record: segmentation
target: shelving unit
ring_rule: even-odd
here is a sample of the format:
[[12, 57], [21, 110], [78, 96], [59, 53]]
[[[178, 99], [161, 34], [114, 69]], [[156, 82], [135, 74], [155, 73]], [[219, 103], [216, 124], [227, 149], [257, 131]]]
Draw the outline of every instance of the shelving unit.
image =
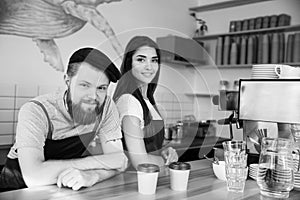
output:
[[[211, 68], [213, 67], [211, 65], [207, 65], [199, 63], [192, 63], [176, 61], [162, 61], [162, 63], [166, 63], [176, 64], [180, 66], [190, 67], [194, 67], [201, 66], [201, 68], [206, 68], [204, 69]], [[223, 69], [230, 68], [252, 68], [253, 65], [256, 65], [254, 64], [238, 64], [236, 65], [217, 65], [219, 66], [214, 65], [219, 69], [225, 68]], [[281, 64], [293, 66], [298, 67], [300, 67], [300, 63], [296, 62], [298, 63], [275, 63], [277, 64]], [[261, 64], [263, 64], [262, 62]]]
[[[198, 41], [202, 41], [209, 40], [207, 41], [213, 40], [217, 40], [218, 37], [222, 37], [229, 36], [233, 37], [237, 36], [248, 35], [263, 34], [267, 33], [284, 32], [284, 33], [289, 32], [295, 32], [300, 31], [300, 24], [296, 25], [286, 26], [271, 28], [259, 29], [246, 31], [232, 32], [228, 33], [224, 33], [208, 35], [195, 38], [193, 38], [194, 40]], [[252, 64], [247, 64], [227, 65], [218, 65], [218, 68], [251, 68], [254, 63]], [[293, 66], [300, 66], [300, 63], [281, 63], [284, 64], [290, 65]], [[259, 64], [265, 64], [263, 63], [256, 63]]]
[[210, 4], [202, 6], [193, 7], [188, 10], [195, 12], [208, 11], [222, 9], [232, 7], [240, 6], [249, 4], [258, 3], [266, 1], [272, 1], [270, 0], [232, 0], [228, 1], [222, 2], [211, 4]]
[[193, 63], [180, 61], [170, 60], [163, 60], [160, 62], [164, 63], [169, 64], [167, 63], [179, 65], [181, 66], [192, 67], [201, 65], [205, 65], [207, 63], [202, 62], [204, 63]]
[[195, 97], [212, 97], [216, 95], [217, 94], [203, 93], [185, 93], [185, 95]]
[[[231, 32], [222, 33], [206, 35], [198, 37], [193, 38], [194, 40], [203, 42], [206, 41], [208, 45], [213, 45], [208, 47], [209, 50], [210, 48], [210, 52], [213, 52], [214, 46], [213, 46], [215, 41], [220, 37], [230, 36], [231, 38], [242, 36], [256, 35], [259, 34], [276, 33], [295, 32], [300, 31], [300, 24], [295, 25], [285, 26], [284, 26], [269, 28], [249, 30], [245, 31]], [[238, 6], [246, 5], [270, 1], [272, 0], [228, 0], [230, 1], [225, 1], [217, 3], [214, 3], [206, 5], [194, 7], [193, 7], [188, 10], [195, 12], [203, 12], [217, 10], [226, 8], [230, 8]], [[227, 65], [218, 65], [217, 67], [221, 69], [240, 68], [240, 69], [251, 68], [253, 64], [243, 64], [231, 65], [225, 64]], [[299, 63], [283, 63], [281, 64], [286, 64], [294, 66], [299, 66]], [[208, 68], [211, 66], [204, 66], [204, 68]], [[214, 55], [214, 53], [210, 54], [212, 53], [209, 54]], [[258, 64], [262, 64], [264, 63], [260, 63]]]
[[193, 38], [195, 40], [204, 40], [215, 39], [221, 36], [238, 36], [243, 35], [258, 34], [279, 32], [287, 32], [300, 31], [300, 25], [293, 25], [291, 26], [286, 26], [270, 28], [260, 29], [244, 31], [234, 32], [224, 33], [207, 35], [199, 37]]
[[[252, 68], [253, 65], [256, 65], [254, 64], [240, 64], [236, 65], [221, 65], [217, 66], [219, 70], [221, 68], [227, 69], [225, 68]], [[275, 63], [278, 64], [289, 65], [291, 66], [300, 67], [300, 63], [296, 62], [298, 63]], [[211, 68], [211, 66], [207, 65], [205, 66], [202, 67], [204, 68]], [[269, 63], [267, 64], [271, 64], [273, 63]], [[259, 63], [262, 64], [264, 63]]]

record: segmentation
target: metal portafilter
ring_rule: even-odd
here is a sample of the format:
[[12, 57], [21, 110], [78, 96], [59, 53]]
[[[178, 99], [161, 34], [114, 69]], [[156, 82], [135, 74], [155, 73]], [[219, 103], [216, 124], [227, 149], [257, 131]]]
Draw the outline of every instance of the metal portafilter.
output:
[[219, 106], [219, 110], [222, 111], [232, 111], [232, 113], [228, 118], [222, 119], [221, 119], [217, 121], [219, 125], [229, 125], [230, 131], [230, 137], [232, 140], [233, 136], [232, 124], [237, 124], [238, 129], [241, 125], [235, 116], [235, 111], [237, 111], [238, 107], [238, 91], [220, 90], [220, 95], [216, 95], [212, 97], [212, 103]]

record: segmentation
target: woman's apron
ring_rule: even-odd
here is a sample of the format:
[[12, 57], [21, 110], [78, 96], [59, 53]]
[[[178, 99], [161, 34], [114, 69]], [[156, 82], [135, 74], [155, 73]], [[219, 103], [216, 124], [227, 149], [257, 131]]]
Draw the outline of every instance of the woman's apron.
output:
[[[53, 129], [53, 125], [50, 120], [49, 116], [43, 104], [37, 101], [33, 100], [30, 101], [38, 105], [42, 108], [46, 115], [48, 122], [49, 128], [44, 148], [44, 154], [45, 160], [51, 160], [68, 159], [81, 158], [90, 155], [87, 149], [90, 142], [94, 139], [96, 130], [99, 124], [99, 119], [96, 123], [93, 131], [92, 132], [59, 140], [53, 140], [52, 137]], [[27, 187], [23, 179], [18, 161], [18, 159], [13, 159], [7, 158], [5, 165], [2, 170], [0, 177], [0, 191], [6, 191], [23, 188]]]
[[[144, 138], [143, 138], [147, 154], [148, 153], [159, 155], [161, 150], [162, 150], [162, 147], [164, 139], [164, 124], [163, 120], [153, 120], [146, 126], [145, 126], [143, 131], [144, 133]], [[128, 150], [125, 140], [124, 132], [122, 131], [123, 136], [122, 139], [123, 146], [124, 150]]]
[[[154, 155], [160, 156], [163, 145], [164, 137], [164, 124], [163, 120], [151, 120], [149, 124], [145, 126], [143, 131], [144, 133], [144, 138], [143, 138], [146, 150], [146, 152], [151, 154]], [[123, 146], [124, 150], [128, 151], [125, 140], [123, 130], [122, 132], [123, 136], [122, 138]], [[134, 172], [136, 171], [132, 165], [130, 165], [127, 169], [126, 171], [129, 172]]]
[[149, 124], [144, 127], [144, 141], [147, 153], [151, 153], [153, 154], [160, 155], [160, 153], [162, 149], [164, 138], [164, 124], [163, 120], [151, 120]]

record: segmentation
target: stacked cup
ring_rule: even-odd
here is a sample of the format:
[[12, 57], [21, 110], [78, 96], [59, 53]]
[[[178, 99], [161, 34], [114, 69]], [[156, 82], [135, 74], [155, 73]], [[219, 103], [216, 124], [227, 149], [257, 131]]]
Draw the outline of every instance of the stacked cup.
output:
[[222, 143], [224, 148], [225, 168], [227, 183], [227, 189], [228, 191], [237, 192], [243, 192], [244, 190], [246, 180], [248, 172], [247, 161], [246, 146], [246, 142], [244, 141], [226, 141]]

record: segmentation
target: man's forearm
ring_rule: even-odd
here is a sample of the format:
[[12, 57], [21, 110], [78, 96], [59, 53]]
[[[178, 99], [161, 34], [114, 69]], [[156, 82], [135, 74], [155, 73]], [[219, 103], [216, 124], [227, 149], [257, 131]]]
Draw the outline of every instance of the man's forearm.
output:
[[116, 170], [109, 170], [95, 169], [97, 170], [92, 170], [96, 175], [97, 173], [97, 183], [103, 181], [112, 177], [116, 175], [120, 174], [120, 172]]
[[[28, 187], [38, 185], [45, 185], [52, 184], [56, 183], [58, 175], [63, 171], [69, 168], [75, 168], [81, 170], [111, 170], [124, 171], [127, 166], [127, 158], [124, 153], [114, 153], [110, 154], [107, 154], [75, 159], [65, 160], [49, 160], [42, 162], [39, 164], [33, 165], [30, 167], [23, 167], [22, 174], [23, 172], [23, 177]], [[26, 163], [28, 161], [22, 161], [22, 163]]]
[[57, 185], [58, 187], [62, 187], [63, 186], [72, 188], [74, 190], [78, 190], [83, 187], [90, 187], [97, 183], [105, 180], [119, 173], [117, 170], [80, 170], [72, 168], [69, 168], [61, 173], [58, 177], [57, 181]]
[[72, 161], [72, 167], [82, 170], [99, 169], [104, 169], [108, 170], [113, 169], [120, 171], [124, 171], [127, 166], [128, 159], [127, 158], [123, 152], [118, 152], [120, 153], [102, 154], [104, 155], [89, 156], [82, 159], [77, 159]]

